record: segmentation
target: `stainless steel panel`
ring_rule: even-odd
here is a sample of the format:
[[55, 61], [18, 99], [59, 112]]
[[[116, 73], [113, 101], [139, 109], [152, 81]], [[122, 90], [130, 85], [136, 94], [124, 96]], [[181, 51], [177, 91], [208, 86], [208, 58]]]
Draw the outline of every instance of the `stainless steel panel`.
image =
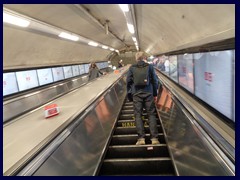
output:
[[[41, 92], [43, 93], [38, 93], [38, 96], [40, 104], [43, 104], [47, 102], [45, 101], [49, 101], [53, 99], [58, 95], [56, 89], [57, 88], [52, 88], [46, 91]], [[37, 107], [36, 105], [35, 107]]]
[[61, 145], [51, 156], [39, 169], [34, 175], [37, 176], [48, 175], [62, 175], [66, 176], [81, 175], [92, 175], [101, 153], [104, 145], [104, 142], [107, 138], [104, 133], [97, 116], [95, 110], [90, 113], [74, 131]]
[[100, 121], [106, 135], [108, 138], [111, 129], [112, 129], [113, 124], [115, 121], [115, 119], [120, 108], [120, 105], [117, 100], [118, 98], [115, 93], [113, 87], [106, 95], [102, 100], [96, 107], [95, 110], [99, 120]]
[[87, 108], [88, 113], [85, 118], [82, 119], [82, 121], [70, 135], [59, 147], [45, 162], [34, 174], [34, 176], [51, 175], [51, 176], [55, 175], [60, 176], [62, 175], [67, 176], [74, 176], [78, 175], [87, 176], [94, 175], [106, 146], [108, 142], [109, 137], [113, 128], [115, 121], [121, 108], [121, 104], [118, 103], [118, 98], [115, 93], [113, 88], [107, 91], [107, 94], [100, 101], [95, 103], [88, 110]]
[[115, 88], [115, 91], [118, 97], [119, 102], [122, 104], [123, 100], [125, 99], [126, 93], [126, 85], [127, 87], [126, 82], [126, 77], [124, 77], [118, 81], [114, 88]]
[[159, 109], [161, 119], [166, 135], [169, 147], [171, 152], [178, 172], [180, 176], [222, 176], [231, 175], [224, 167], [218, 157], [214, 155], [214, 154], [207, 144], [202, 134], [196, 126], [186, 115], [186, 111], [183, 111], [183, 107], [179, 105], [181, 104], [175, 102], [170, 99], [166, 99], [165, 104]]
[[7, 104], [3, 106], [3, 122], [7, 121], [8, 120], [13, 117], [15, 117], [20, 114], [21, 114], [26, 111], [33, 108], [33, 107], [37, 106], [41, 105], [40, 104], [37, 94], [24, 98], [22, 98], [17, 101], [12, 102]]

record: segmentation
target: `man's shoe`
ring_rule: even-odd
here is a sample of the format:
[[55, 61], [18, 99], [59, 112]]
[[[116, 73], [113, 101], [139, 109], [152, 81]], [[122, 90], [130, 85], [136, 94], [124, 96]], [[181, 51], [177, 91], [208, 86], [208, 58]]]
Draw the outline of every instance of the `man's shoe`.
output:
[[144, 138], [140, 138], [140, 140], [139, 138], [136, 144], [137, 145], [145, 145], [145, 139]]
[[152, 138], [151, 141], [152, 141], [152, 145], [155, 145], [160, 144], [159, 140], [156, 138]]

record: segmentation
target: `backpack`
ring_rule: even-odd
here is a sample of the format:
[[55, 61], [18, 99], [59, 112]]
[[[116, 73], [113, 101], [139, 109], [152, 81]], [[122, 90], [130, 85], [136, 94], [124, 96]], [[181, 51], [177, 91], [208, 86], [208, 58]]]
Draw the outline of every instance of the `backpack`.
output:
[[142, 64], [144, 65], [137, 65], [139, 64], [132, 66], [134, 67], [133, 72], [133, 81], [135, 86], [145, 86], [149, 85], [149, 64], [147, 63]]

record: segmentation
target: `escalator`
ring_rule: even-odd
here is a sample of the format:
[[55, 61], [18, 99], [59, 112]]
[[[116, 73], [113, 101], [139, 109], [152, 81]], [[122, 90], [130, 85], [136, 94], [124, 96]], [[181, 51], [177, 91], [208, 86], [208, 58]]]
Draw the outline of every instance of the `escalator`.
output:
[[170, 157], [164, 136], [162, 128], [160, 121], [157, 116], [157, 122], [159, 137], [160, 145], [151, 145], [150, 134], [148, 123], [147, 115], [145, 111], [143, 113], [142, 120], [143, 118], [146, 135], [145, 142], [146, 140], [146, 145], [141, 145], [139, 146], [135, 145], [138, 138], [136, 129], [135, 124], [133, 108], [133, 102], [129, 102], [126, 100], [122, 108], [122, 110], [117, 122], [117, 124], [109, 145], [98, 174], [100, 176], [105, 176], [140, 175], [145, 175], [170, 176], [174, 176], [175, 173], [172, 161]]

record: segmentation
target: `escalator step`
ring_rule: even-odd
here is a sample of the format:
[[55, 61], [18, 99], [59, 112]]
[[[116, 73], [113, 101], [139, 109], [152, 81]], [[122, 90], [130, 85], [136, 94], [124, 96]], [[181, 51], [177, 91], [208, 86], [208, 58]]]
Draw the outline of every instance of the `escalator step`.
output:
[[132, 109], [128, 109], [126, 110], [122, 110], [121, 113], [124, 114], [134, 114], [134, 110]]
[[104, 160], [101, 171], [99, 175], [117, 175], [115, 174], [122, 175], [147, 175], [151, 174], [156, 175], [174, 175], [173, 171], [174, 172], [171, 160], [170, 158], [163, 157], [165, 158], [144, 158], [127, 159], [129, 158], [123, 159], [116, 159]]
[[[133, 113], [131, 114], [126, 114], [122, 113], [119, 118], [121, 120], [127, 120], [134, 119], [134, 114]], [[147, 119], [148, 118], [146, 113], [141, 116], [145, 119]], [[157, 120], [158, 118], [157, 113], [156, 115]]]
[[159, 145], [153, 145], [155, 146], [149, 145], [143, 145], [139, 146], [135, 145], [130, 145], [114, 146], [110, 146], [107, 152], [105, 159], [118, 158], [141, 158], [160, 157], [169, 157], [168, 149], [167, 148], [166, 144], [161, 144]]
[[[127, 120], [118, 120], [117, 123], [117, 127], [123, 127], [136, 126], [135, 124], [135, 120], [133, 119], [129, 120], [125, 119]], [[148, 119], [143, 119], [144, 125], [148, 125]], [[160, 121], [161, 120], [157, 119], [157, 125], [160, 125]]]
[[133, 102], [125, 102], [124, 105], [133, 105]]
[[[138, 138], [137, 134], [133, 134], [135, 135], [113, 135], [113, 136], [111, 140], [110, 145], [135, 145], [137, 141]], [[166, 144], [165, 139], [163, 134], [159, 134], [158, 137], [158, 138], [160, 142], [160, 144]], [[146, 134], [146, 136], [145, 140], [146, 144], [151, 144], [150, 135], [148, 134]]]
[[126, 106], [128, 105], [124, 106], [123, 105], [122, 110], [134, 109], [133, 108], [133, 106], [128, 106], [130, 105]]
[[[128, 126], [129, 123], [126, 124], [122, 127], [117, 127], [114, 132], [114, 135], [118, 135], [129, 134], [137, 134], [137, 131], [136, 126]], [[148, 125], [143, 127], [145, 128], [145, 133], [150, 133], [150, 130]], [[163, 133], [162, 127], [160, 125], [156, 126], [158, 127], [158, 131], [159, 133]], [[130, 124], [131, 125], [134, 123]]]

